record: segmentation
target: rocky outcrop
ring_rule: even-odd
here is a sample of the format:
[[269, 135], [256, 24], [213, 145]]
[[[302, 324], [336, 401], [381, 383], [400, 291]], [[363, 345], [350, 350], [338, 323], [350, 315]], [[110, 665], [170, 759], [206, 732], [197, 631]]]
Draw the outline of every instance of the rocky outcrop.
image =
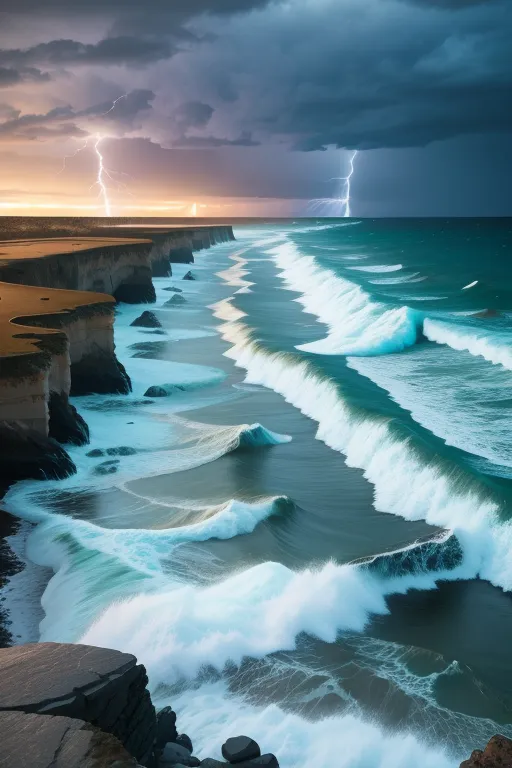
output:
[[1, 752], [0, 765], [10, 768], [79, 768], [137, 768], [138, 763], [115, 737], [86, 722], [61, 716], [51, 716], [12, 711], [0, 712], [0, 736]]
[[157, 317], [153, 312], [145, 311], [129, 325], [133, 327], [156, 328], [162, 327], [160, 322]]
[[75, 473], [76, 468], [72, 460], [58, 442], [21, 422], [14, 422], [0, 421], [0, 496], [15, 482], [27, 479], [61, 479]]
[[[0, 677], [2, 681], [0, 692], [0, 713], [10, 711], [60, 716], [88, 723], [115, 737], [123, 745], [124, 749], [142, 765], [148, 766], [151, 762], [156, 734], [156, 716], [147, 686], [146, 670], [133, 656], [116, 651], [89, 646], [52, 643], [41, 643], [9, 648], [0, 651]], [[76, 763], [68, 762], [66, 766], [72, 768]]]
[[512, 764], [512, 740], [501, 735], [495, 735], [489, 741], [484, 750], [475, 750], [469, 759], [462, 762], [460, 768], [511, 768]]
[[48, 431], [50, 437], [61, 443], [67, 443], [77, 445], [83, 445], [89, 443], [89, 428], [85, 421], [70, 402], [68, 395], [64, 392], [56, 392], [50, 392], [48, 403], [49, 419]]

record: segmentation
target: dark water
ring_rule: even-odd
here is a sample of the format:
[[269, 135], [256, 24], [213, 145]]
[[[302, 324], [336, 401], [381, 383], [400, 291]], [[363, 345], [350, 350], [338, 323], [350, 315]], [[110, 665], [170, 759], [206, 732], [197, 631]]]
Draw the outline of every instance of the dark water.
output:
[[[92, 446], [72, 450], [79, 474], [64, 482], [19, 485], [8, 497], [8, 509], [38, 525], [28, 542], [29, 559], [56, 572], [44, 595], [40, 639], [91, 642], [132, 651], [147, 665], [156, 702], [173, 702], [183, 728], [194, 734], [199, 753], [214, 754], [225, 735], [247, 730], [278, 755], [283, 766], [330, 765], [344, 742], [340, 766], [453, 766], [496, 732], [512, 734], [512, 636], [511, 503], [512, 303], [510, 265], [512, 226], [508, 220], [362, 221], [251, 224], [236, 230], [237, 240], [197, 257], [195, 282], [180, 283], [188, 304], [159, 312], [166, 336], [128, 327], [141, 308], [121, 306], [117, 323], [117, 348], [135, 384], [132, 396], [79, 398], [75, 403], [91, 426]], [[87, 450], [125, 445], [137, 449], [135, 455], [119, 457], [116, 474], [102, 477]], [[149, 384], [172, 385], [171, 397], [148, 403], [143, 394]], [[182, 276], [178, 266], [174, 278], [157, 280], [157, 310], [170, 296], [164, 289]]]

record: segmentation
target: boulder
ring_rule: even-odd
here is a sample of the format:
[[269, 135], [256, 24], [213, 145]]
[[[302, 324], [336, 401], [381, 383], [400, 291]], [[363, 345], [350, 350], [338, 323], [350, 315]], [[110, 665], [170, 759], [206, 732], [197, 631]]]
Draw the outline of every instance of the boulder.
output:
[[97, 458], [102, 457], [105, 455], [105, 451], [102, 449], [94, 449], [86, 453], [86, 456], [92, 458]]
[[193, 750], [193, 746], [192, 742], [190, 738], [187, 734], [179, 734], [177, 738], [175, 739], [175, 743], [189, 750], [192, 754]]
[[180, 294], [174, 294], [169, 300], [164, 303], [163, 307], [181, 305], [185, 303], [186, 303], [186, 299]]
[[63, 392], [59, 392], [51, 391], [48, 403], [49, 419], [49, 426], [48, 428], [49, 436], [61, 443], [67, 443], [75, 445], [86, 445], [89, 441], [89, 427], [73, 405], [69, 401], [68, 395]]
[[128, 456], [136, 454], [137, 450], [129, 446], [118, 446], [120, 447], [108, 448], [106, 451], [107, 455], [112, 456]]
[[206, 758], [200, 762], [200, 768], [225, 768], [229, 764], [212, 758]]
[[150, 386], [143, 395], [146, 397], [165, 397], [169, 396], [169, 392], [165, 388], [161, 386]]
[[462, 762], [460, 768], [510, 768], [512, 765], [512, 740], [501, 735], [495, 735], [489, 741], [484, 750], [475, 750], [469, 759]]
[[222, 755], [229, 763], [238, 763], [260, 757], [261, 751], [259, 746], [252, 738], [245, 736], [236, 736], [228, 739], [222, 746]]
[[164, 748], [158, 762], [160, 767], [169, 766], [174, 766], [179, 764], [193, 768], [197, 768], [200, 764], [199, 759], [191, 755], [190, 751], [178, 744], [170, 742], [169, 741]]
[[190, 271], [189, 271], [184, 275], [183, 280], [196, 280], [196, 279], [192, 272]]
[[158, 328], [162, 328], [161, 323], [153, 311], [145, 311], [129, 325], [133, 327]]
[[176, 726], [176, 714], [169, 705], [158, 712], [157, 717], [156, 745], [157, 749], [163, 749], [168, 742], [174, 742], [178, 736]]
[[94, 473], [102, 476], [117, 473], [118, 469], [119, 460], [111, 460], [103, 462], [95, 467]]
[[54, 439], [46, 436], [20, 422], [14, 422], [1, 421], [0, 426], [0, 494], [15, 482], [26, 479], [62, 479], [76, 472], [76, 468], [70, 457], [61, 445]]
[[184, 292], [180, 288], [173, 286], [168, 286], [170, 287], [165, 287], [163, 290], [170, 292], [180, 293]]

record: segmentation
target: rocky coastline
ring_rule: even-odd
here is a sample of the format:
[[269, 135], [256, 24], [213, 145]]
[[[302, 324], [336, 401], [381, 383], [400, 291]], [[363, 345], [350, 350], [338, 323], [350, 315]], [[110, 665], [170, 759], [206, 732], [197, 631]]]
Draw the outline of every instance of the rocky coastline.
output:
[[[151, 277], [172, 274], [172, 263], [193, 263], [193, 251], [234, 239], [231, 226], [224, 225], [195, 228], [158, 228], [146, 226], [103, 227], [96, 221], [72, 221], [54, 236], [43, 238], [44, 230], [30, 229], [22, 239], [0, 241], [0, 325], [3, 331], [0, 352], [0, 495], [13, 482], [28, 478], [62, 478], [75, 471], [74, 464], [60, 444], [86, 444], [89, 438], [88, 427], [69, 401], [69, 396], [93, 394], [125, 394], [131, 391], [130, 379], [115, 354], [113, 330], [116, 302], [135, 303], [153, 303], [156, 297]], [[4, 221], [0, 235], [13, 234]]]

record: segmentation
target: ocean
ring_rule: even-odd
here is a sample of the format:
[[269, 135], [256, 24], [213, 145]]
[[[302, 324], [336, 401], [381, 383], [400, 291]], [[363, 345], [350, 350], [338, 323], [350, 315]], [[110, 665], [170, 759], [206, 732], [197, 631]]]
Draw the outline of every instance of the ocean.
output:
[[[92, 643], [134, 653], [147, 668], [155, 705], [172, 704], [199, 757], [218, 756], [224, 737], [245, 732], [278, 756], [282, 768], [454, 768], [498, 731], [512, 738], [512, 440], [512, 220], [483, 219], [311, 220], [235, 225], [236, 240], [195, 255], [194, 281], [181, 280], [190, 265], [173, 265], [173, 277], [154, 279], [161, 330], [130, 327], [143, 308], [119, 304], [116, 322], [116, 350], [133, 381], [132, 395], [75, 397], [74, 403], [91, 428], [91, 445], [69, 448], [79, 473], [63, 481], [23, 482], [10, 489], [3, 506], [23, 522], [9, 542], [27, 566], [2, 589], [14, 639]], [[119, 449], [108, 474], [97, 467], [108, 458], [87, 456], [92, 449]], [[150, 385], [166, 386], [170, 397], [149, 399], [143, 394]], [[175, 285], [187, 303], [165, 307]]]

